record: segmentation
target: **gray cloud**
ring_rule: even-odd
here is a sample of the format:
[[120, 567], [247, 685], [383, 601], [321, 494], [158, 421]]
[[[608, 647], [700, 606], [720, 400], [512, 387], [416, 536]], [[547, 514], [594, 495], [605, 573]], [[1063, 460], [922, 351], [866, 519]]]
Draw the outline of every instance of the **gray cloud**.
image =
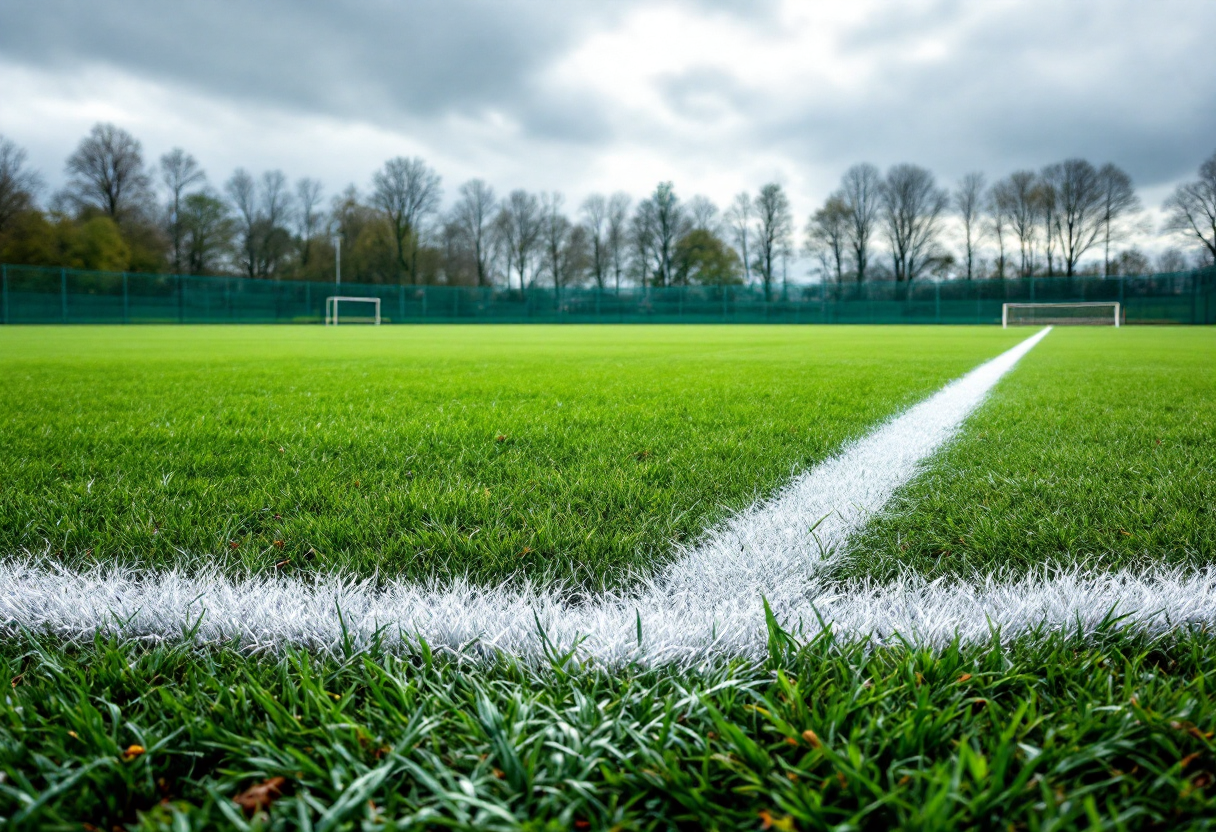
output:
[[[973, 168], [997, 175], [1075, 155], [1122, 164], [1145, 187], [1188, 176], [1216, 147], [1216, 60], [1209, 33], [1216, 30], [1216, 4], [1206, 0], [974, 3], [951, 0], [874, 4], [868, 17], [831, 33], [840, 58], [864, 66], [863, 85], [800, 79], [757, 90], [741, 65], [697, 59], [649, 81], [673, 121], [693, 127], [677, 135], [663, 119], [648, 120], [597, 92], [562, 83], [554, 68], [580, 44], [654, 3], [520, 0], [392, 0], [159, 2], [119, 0], [97, 3], [44, 0], [7, 10], [0, 32], [0, 61], [69, 80], [102, 65], [169, 90], [178, 89], [245, 111], [266, 110], [341, 122], [355, 121], [432, 146], [437, 155], [504, 167], [479, 171], [492, 180], [503, 170], [526, 171], [530, 166], [569, 176], [572, 195], [584, 187], [581, 177], [601, 155], [636, 146], [676, 167], [695, 154], [698, 168], [743, 169], [749, 158], [784, 159], [789, 169], [839, 172], [855, 161], [918, 161], [948, 181]], [[669, 6], [710, 19], [727, 21], [738, 37], [777, 44], [790, 36], [779, 0], [742, 4], [724, 0], [671, 0]], [[499, 116], [505, 127], [480, 134], [460, 133], [459, 119], [489, 123]], [[231, 136], [233, 148], [254, 146], [259, 136]], [[704, 189], [699, 182], [676, 183], [689, 193]]]
[[132, 0], [85, 4], [64, 0], [49, 0], [9, 13], [10, 24], [0, 28], [0, 51], [8, 60], [64, 72], [78, 72], [90, 64], [102, 64], [206, 94], [284, 109], [387, 122], [401, 118], [475, 113], [489, 108], [543, 113], [535, 103], [528, 104], [535, 73], [581, 34], [613, 17], [588, 4], [579, 15], [554, 13], [565, 6], [473, 0], [426, 0], [416, 3], [343, 0], [326, 3], [283, 0], [164, 3]]

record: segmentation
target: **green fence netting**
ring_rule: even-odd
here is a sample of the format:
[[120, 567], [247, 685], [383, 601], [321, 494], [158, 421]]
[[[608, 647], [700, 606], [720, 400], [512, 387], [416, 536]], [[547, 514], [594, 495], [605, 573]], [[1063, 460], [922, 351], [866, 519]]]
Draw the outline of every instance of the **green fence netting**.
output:
[[5, 324], [84, 323], [322, 323], [326, 298], [335, 295], [379, 298], [384, 323], [458, 322], [681, 323], [897, 323], [1000, 324], [1003, 303], [1119, 301], [1128, 324], [1216, 324], [1216, 269], [1132, 277], [1040, 277], [1006, 280], [886, 282], [798, 285], [774, 289], [767, 300], [760, 287], [708, 286], [633, 288], [619, 292], [580, 287], [511, 289], [496, 287], [413, 286], [256, 280], [248, 278], [114, 273], [27, 266], [0, 266], [0, 322]]

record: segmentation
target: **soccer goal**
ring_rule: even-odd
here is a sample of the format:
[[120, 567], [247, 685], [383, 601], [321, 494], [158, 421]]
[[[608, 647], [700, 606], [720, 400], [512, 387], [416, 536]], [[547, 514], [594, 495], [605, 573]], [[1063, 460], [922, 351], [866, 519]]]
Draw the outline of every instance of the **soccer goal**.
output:
[[[325, 305], [325, 325], [338, 325], [340, 320], [340, 311], [342, 304], [347, 304], [348, 310], [351, 304], [373, 304], [373, 315], [362, 315], [342, 314], [341, 321], [348, 323], [357, 323], [372, 324], [377, 326], [381, 325], [381, 302], [379, 298], [340, 296], [331, 296], [326, 298]], [[362, 311], [367, 312], [365, 306]]]
[[1117, 302], [1078, 302], [1072, 303], [1063, 302], [1059, 303], [1004, 303], [1002, 310], [1002, 328], [1019, 325], [1112, 325], [1118, 328], [1121, 324], [1121, 304]]

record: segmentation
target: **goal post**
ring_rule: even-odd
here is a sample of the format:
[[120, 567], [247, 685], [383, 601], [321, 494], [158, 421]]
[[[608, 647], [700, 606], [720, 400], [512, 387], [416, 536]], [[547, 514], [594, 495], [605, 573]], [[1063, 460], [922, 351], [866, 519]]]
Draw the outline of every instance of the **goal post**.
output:
[[1120, 303], [1112, 302], [1004, 303], [1002, 307], [1002, 328], [1021, 325], [1112, 325], [1119, 328], [1122, 323], [1122, 308]]
[[325, 325], [338, 325], [340, 320], [340, 308], [342, 304], [373, 304], [372, 315], [352, 315], [348, 314], [342, 319], [349, 323], [365, 323], [379, 326], [381, 322], [381, 298], [367, 297], [341, 296], [328, 296], [325, 302]]

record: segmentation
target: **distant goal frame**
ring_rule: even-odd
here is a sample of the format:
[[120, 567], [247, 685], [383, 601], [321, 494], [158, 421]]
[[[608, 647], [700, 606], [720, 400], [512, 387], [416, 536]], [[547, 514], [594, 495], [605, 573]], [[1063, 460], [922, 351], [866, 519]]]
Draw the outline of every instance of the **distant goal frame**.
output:
[[[1002, 329], [1013, 325], [1112, 325], [1117, 328], [1122, 326], [1123, 305], [1116, 301], [1095, 301], [1093, 302], [1007, 302], [1002, 304]], [[1029, 309], [1042, 310], [1046, 312], [1057, 310], [1064, 312], [1069, 309], [1095, 309], [1103, 307], [1111, 310], [1111, 316], [1069, 316], [1065, 314], [1055, 315], [1035, 316], [1033, 320], [1025, 321], [1014, 320], [1011, 325], [1010, 310]]]
[[374, 307], [374, 318], [369, 322], [376, 326], [381, 325], [381, 299], [374, 297], [342, 296], [327, 296], [325, 302], [324, 325], [329, 326], [337, 326], [340, 321], [339, 307], [341, 303], [372, 303]]

